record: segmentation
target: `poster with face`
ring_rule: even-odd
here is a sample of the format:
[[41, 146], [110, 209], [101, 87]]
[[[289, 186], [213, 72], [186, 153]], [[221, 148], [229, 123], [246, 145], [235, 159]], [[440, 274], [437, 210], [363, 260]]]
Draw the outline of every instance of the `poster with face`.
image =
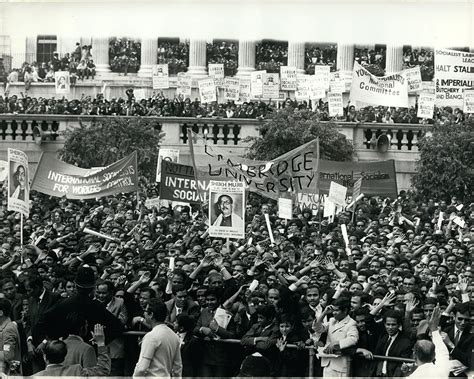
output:
[[28, 217], [29, 213], [29, 186], [28, 163], [28, 156], [22, 151], [9, 148], [8, 153], [9, 183], [8, 184], [8, 210], [11, 211], [19, 212]]
[[56, 94], [68, 94], [70, 91], [70, 77], [69, 72], [65, 71], [58, 71], [56, 72], [55, 73], [55, 84]]
[[211, 237], [243, 239], [245, 232], [245, 188], [243, 182], [219, 181], [211, 181], [209, 188], [209, 217], [210, 223], [209, 234]]

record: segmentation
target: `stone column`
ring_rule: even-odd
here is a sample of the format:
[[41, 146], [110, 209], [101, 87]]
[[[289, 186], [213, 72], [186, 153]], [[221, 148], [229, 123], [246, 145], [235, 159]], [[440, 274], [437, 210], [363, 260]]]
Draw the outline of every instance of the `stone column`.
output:
[[138, 72], [138, 77], [147, 77], [152, 78], [152, 66], [157, 63], [157, 45], [158, 43], [157, 38], [145, 38], [147, 39], [142, 39], [141, 44], [141, 63], [140, 68]]
[[98, 38], [93, 38], [92, 45], [92, 58], [96, 66], [96, 73], [100, 76], [111, 72], [109, 64], [109, 37], [100, 37]]
[[292, 67], [296, 67], [297, 74], [304, 74], [305, 44], [304, 42], [289, 41], [288, 46], [288, 66]]
[[352, 72], [353, 68], [354, 60], [354, 44], [344, 44], [338, 43], [337, 48], [337, 70], [344, 72]]
[[256, 61], [256, 42], [247, 40], [239, 40], [238, 63], [238, 68], [237, 77], [250, 77], [250, 72], [255, 71]]
[[190, 39], [189, 58], [189, 62], [188, 73], [192, 76], [196, 77], [203, 76], [207, 76], [206, 61], [206, 41], [202, 39]]
[[401, 71], [403, 66], [403, 47], [401, 46], [387, 45], [386, 56], [386, 67], [385, 71], [386, 75]]

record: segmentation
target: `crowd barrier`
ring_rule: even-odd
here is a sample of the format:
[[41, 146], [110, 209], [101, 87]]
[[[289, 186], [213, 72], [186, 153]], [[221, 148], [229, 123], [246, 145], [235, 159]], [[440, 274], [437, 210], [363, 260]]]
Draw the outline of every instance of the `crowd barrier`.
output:
[[[292, 344], [287, 344], [285, 348], [294, 349], [307, 350], [308, 354], [308, 377], [313, 377], [314, 367], [314, 362], [316, 354], [316, 348], [313, 346], [306, 346], [301, 348], [296, 345]], [[373, 355], [373, 360], [382, 360], [395, 362], [406, 363], [415, 363], [414, 359], [405, 358], [399, 357], [386, 356], [378, 355]], [[214, 343], [216, 342], [224, 344], [241, 344], [241, 340], [235, 339], [220, 339], [211, 341]], [[144, 336], [147, 332], [137, 331], [129, 331], [124, 333], [124, 335], [131, 336], [138, 336], [136, 337]]]

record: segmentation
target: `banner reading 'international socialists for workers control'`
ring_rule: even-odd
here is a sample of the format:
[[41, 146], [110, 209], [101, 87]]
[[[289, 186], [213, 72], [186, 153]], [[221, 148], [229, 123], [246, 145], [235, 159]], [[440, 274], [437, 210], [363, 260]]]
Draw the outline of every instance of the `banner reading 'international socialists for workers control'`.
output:
[[408, 81], [404, 73], [402, 72], [382, 77], [378, 77], [372, 74], [355, 61], [354, 66], [350, 96], [351, 101], [356, 101], [368, 104], [408, 108]]
[[71, 199], [91, 199], [121, 193], [130, 192], [138, 190], [137, 154], [134, 152], [128, 156], [108, 166], [98, 169], [84, 169], [68, 164], [57, 159], [52, 154], [43, 154], [38, 165], [32, 185], [32, 189], [51, 196], [64, 197]]

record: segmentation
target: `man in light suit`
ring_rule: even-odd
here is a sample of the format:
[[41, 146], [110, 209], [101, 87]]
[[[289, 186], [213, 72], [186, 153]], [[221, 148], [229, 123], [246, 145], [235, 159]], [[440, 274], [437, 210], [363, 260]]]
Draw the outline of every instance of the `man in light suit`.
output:
[[213, 226], [228, 227], [244, 227], [243, 219], [237, 214], [233, 212], [233, 198], [228, 195], [220, 195], [214, 205], [216, 213], [218, 215], [217, 219], [213, 222]]
[[[323, 368], [323, 377], [344, 377], [349, 376], [350, 370], [350, 356], [346, 356], [342, 355], [341, 350], [357, 345], [359, 335], [357, 328], [357, 322], [348, 316], [350, 309], [350, 300], [345, 298], [339, 298], [330, 306], [326, 308], [316, 321], [314, 329], [321, 333], [327, 331], [327, 336], [326, 345], [323, 352], [327, 354], [334, 354], [338, 357], [321, 357], [321, 365]], [[333, 315], [326, 326], [322, 321], [330, 311]]]

